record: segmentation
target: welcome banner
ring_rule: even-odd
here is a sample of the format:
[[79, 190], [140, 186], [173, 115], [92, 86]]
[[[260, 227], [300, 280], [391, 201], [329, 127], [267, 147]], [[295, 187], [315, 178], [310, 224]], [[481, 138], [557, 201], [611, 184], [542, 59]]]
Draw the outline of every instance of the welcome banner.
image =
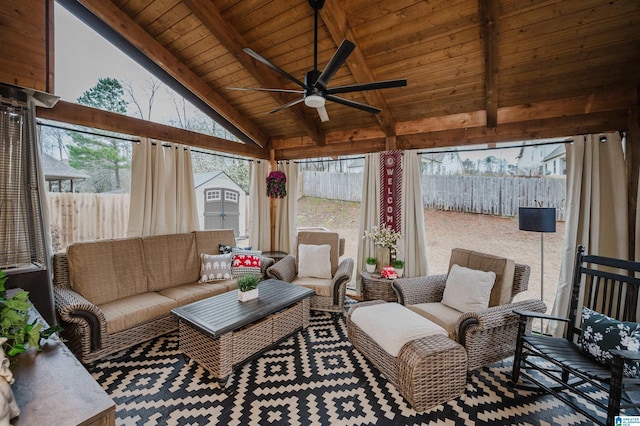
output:
[[397, 232], [401, 232], [401, 195], [402, 173], [402, 155], [400, 150], [395, 150], [391, 151], [385, 151], [380, 154], [380, 176], [381, 180], [380, 185], [380, 226], [384, 226]]

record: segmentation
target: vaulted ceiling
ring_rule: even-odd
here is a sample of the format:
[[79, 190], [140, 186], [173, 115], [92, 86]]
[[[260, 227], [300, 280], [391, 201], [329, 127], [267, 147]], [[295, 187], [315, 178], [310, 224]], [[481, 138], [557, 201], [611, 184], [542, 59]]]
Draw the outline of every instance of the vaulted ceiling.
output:
[[273, 114], [267, 113], [301, 96], [297, 94], [232, 90], [228, 87], [300, 89], [295, 84], [242, 51], [247, 47], [300, 80], [313, 68], [314, 12], [308, 0], [77, 0], [211, 108], [217, 111], [275, 159], [297, 158], [376, 151], [392, 148], [417, 148], [579, 134], [628, 128], [630, 108], [637, 106], [640, 77], [640, 1], [627, 0], [327, 0], [320, 12], [318, 35], [318, 68], [322, 70], [345, 37], [357, 46], [331, 81], [331, 87], [382, 80], [407, 78], [407, 87], [340, 94], [345, 98], [381, 108], [382, 112], [373, 114], [327, 101], [328, 122], [322, 123], [315, 110], [300, 103]]

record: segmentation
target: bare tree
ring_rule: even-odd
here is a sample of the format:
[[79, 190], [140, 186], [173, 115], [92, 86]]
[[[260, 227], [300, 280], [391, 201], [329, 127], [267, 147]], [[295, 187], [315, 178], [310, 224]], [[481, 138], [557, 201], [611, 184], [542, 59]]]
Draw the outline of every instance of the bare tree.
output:
[[[136, 93], [136, 89], [130, 81], [124, 82], [123, 87], [129, 99], [130, 104], [134, 106], [140, 118], [148, 120], [151, 120], [152, 111], [156, 95], [163, 85], [161, 81], [152, 76], [148, 76], [145, 80], [145, 84], [140, 89], [142, 93], [141, 95]], [[142, 106], [144, 102], [146, 105]]]

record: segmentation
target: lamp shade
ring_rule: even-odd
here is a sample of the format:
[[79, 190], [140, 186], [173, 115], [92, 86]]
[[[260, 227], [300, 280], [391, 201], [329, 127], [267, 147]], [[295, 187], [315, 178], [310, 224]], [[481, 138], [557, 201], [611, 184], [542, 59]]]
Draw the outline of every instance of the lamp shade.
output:
[[556, 232], [556, 208], [519, 207], [519, 230], [541, 232]]

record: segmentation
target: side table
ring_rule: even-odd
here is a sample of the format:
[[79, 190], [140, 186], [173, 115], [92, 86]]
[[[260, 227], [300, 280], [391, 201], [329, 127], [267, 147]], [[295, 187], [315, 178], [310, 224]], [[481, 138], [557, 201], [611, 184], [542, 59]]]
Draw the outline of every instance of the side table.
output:
[[261, 256], [273, 258], [274, 259], [276, 263], [288, 255], [288, 253], [281, 251], [264, 251]]
[[364, 300], [383, 300], [389, 302], [397, 302], [397, 297], [395, 292], [391, 286], [392, 281], [381, 276], [380, 273], [370, 273], [366, 271], [361, 271], [361, 279], [363, 291], [363, 296]]

